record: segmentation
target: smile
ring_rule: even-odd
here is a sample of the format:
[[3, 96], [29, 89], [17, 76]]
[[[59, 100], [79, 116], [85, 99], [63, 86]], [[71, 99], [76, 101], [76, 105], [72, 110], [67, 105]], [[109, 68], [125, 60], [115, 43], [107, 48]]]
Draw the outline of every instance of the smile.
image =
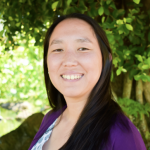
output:
[[82, 78], [83, 74], [81, 75], [77, 74], [79, 75], [74, 75], [76, 74], [72, 75], [62, 75], [60, 76], [64, 79], [71, 80], [79, 79]]

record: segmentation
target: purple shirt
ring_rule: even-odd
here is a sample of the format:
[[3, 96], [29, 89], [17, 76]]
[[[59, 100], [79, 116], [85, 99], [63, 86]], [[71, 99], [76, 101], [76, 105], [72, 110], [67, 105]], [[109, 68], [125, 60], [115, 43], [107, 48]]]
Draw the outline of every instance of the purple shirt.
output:
[[[104, 150], [146, 150], [146, 148], [142, 138], [139, 132], [135, 126], [128, 118], [124, 116], [124, 117], [128, 122], [130, 128], [130, 132], [124, 132], [123, 129], [124, 128], [122, 125], [121, 127], [118, 120], [115, 124], [116, 125], [113, 125], [110, 131], [110, 140], [109, 145], [106, 146]], [[28, 150], [31, 150], [32, 148], [43, 134], [44, 134], [47, 129], [55, 120], [56, 119], [60, 116], [61, 112], [62, 111], [58, 111], [53, 113], [48, 112], [44, 117], [43, 119], [40, 127], [39, 130], [35, 136]], [[63, 108], [63, 112], [65, 110], [66, 106]]]

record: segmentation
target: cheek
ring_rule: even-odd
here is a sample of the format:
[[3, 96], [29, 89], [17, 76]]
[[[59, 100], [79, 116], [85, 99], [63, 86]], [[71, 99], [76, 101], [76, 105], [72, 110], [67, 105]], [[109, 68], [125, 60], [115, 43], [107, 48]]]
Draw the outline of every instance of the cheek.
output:
[[88, 66], [88, 69], [90, 73], [89, 76], [89, 80], [92, 85], [95, 86], [95, 85], [98, 81], [101, 75], [102, 67], [102, 61], [100, 56], [99, 58], [97, 54], [94, 58], [93, 56], [93, 58], [90, 62]]
[[47, 64], [49, 73], [51, 73], [55, 72], [55, 71], [58, 67], [59, 63], [59, 59], [54, 55], [49, 55], [47, 58]]
[[58, 59], [57, 59], [54, 57], [50, 55], [47, 57], [47, 64], [49, 75], [49, 77], [53, 85], [55, 85], [56, 80], [57, 81], [56, 79], [57, 75], [56, 77], [57, 73], [57, 72], [59, 65]]
[[99, 75], [101, 73], [102, 67], [102, 58], [100, 54], [98, 53], [92, 53], [90, 54], [91, 53], [87, 54], [83, 57], [82, 58], [82, 62], [86, 68], [86, 69], [89, 73], [90, 71], [92, 75], [93, 73], [93, 76], [97, 74]]

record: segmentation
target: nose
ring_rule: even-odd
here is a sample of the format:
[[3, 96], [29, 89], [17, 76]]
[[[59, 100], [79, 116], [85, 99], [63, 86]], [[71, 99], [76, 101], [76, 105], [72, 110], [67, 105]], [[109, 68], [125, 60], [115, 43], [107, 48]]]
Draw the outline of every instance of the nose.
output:
[[66, 52], [63, 60], [63, 63], [62, 63], [64, 67], [74, 67], [78, 65], [77, 59], [76, 58], [76, 54], [73, 52]]

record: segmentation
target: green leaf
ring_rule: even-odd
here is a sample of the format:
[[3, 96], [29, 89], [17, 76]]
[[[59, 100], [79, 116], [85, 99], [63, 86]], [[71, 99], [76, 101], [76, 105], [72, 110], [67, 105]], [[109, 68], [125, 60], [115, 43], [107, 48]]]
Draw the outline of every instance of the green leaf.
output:
[[28, 3], [31, 7], [32, 4], [30, 0], [28, 0]]
[[129, 77], [132, 78], [134, 78], [132, 77], [136, 75], [140, 72], [138, 70], [132, 69], [129, 71]]
[[143, 66], [142, 64], [142, 69], [145, 69], [143, 70], [148, 69], [150, 68], [150, 66], [145, 64], [144, 64]]
[[148, 59], [144, 60], [144, 63], [150, 66], [150, 56]]
[[140, 80], [141, 79], [141, 75], [135, 75], [134, 78], [136, 81]]
[[52, 4], [52, 9], [55, 10], [57, 6], [59, 1], [57, 1]]
[[121, 24], [123, 24], [123, 20], [120, 20], [120, 19], [115, 22], [120, 25]]
[[102, 7], [101, 6], [98, 10], [98, 14], [101, 16], [104, 12], [104, 8]]
[[[131, 10], [132, 14], [139, 13], [140, 9], [136, 8], [138, 9], [133, 9]], [[139, 16], [138, 15], [138, 17], [139, 17]]]
[[130, 18], [126, 18], [126, 22], [131, 23], [132, 21], [132, 19]]
[[150, 82], [150, 77], [147, 75], [142, 74], [141, 77], [142, 81], [147, 82], [147, 81]]
[[126, 72], [128, 71], [124, 68], [122, 68], [122, 72]]
[[140, 2], [140, 0], [133, 0], [133, 2], [135, 2], [137, 4], [141, 3]]
[[13, 19], [10, 15], [8, 18], [11, 22]]
[[116, 7], [114, 3], [113, 3], [108, 7], [114, 8], [112, 9], [116, 10]]
[[113, 60], [113, 64], [115, 65], [115, 69], [116, 68], [119, 61], [120, 61], [118, 57], [115, 57]]
[[119, 34], [122, 34], [123, 32], [123, 30], [119, 30]]
[[116, 72], [117, 76], [121, 74], [122, 68], [123, 67], [119, 67]]
[[104, 13], [108, 16], [110, 13], [108, 8], [105, 8], [104, 11]]
[[[79, 5], [78, 9], [79, 7], [79, 12], [80, 10], [82, 14], [83, 12], [83, 15], [86, 10], [87, 12], [87, 8], [84, 2], [85, 1], [80, 1]], [[96, 9], [96, 11], [97, 11], [97, 10]]]
[[124, 23], [126, 23], [126, 18], [123, 18]]
[[129, 30], [133, 31], [133, 28], [131, 24], [126, 24], [126, 28]]
[[141, 55], [136, 54], [135, 57], [141, 62], [143, 62], [143, 59]]
[[107, 0], [106, 3], [108, 5], [113, 1], [111, 0]]
[[119, 34], [122, 34], [123, 31], [125, 34], [129, 33], [129, 31], [126, 27], [125, 24], [120, 24], [122, 25], [119, 25], [117, 29], [119, 30]]
[[19, 27], [20, 26], [20, 22], [16, 23], [16, 26]]
[[112, 16], [115, 18], [119, 18], [123, 15], [125, 14], [125, 10], [123, 9], [117, 9], [112, 12]]
[[102, 18], [102, 22], [103, 24], [105, 20], [105, 16], [103, 16]]
[[110, 43], [115, 43], [115, 38], [114, 40], [115, 36], [114, 38], [113, 34], [107, 34], [108, 39]]
[[71, 0], [67, 0], [67, 5], [70, 6], [70, 3], [73, 1]]

